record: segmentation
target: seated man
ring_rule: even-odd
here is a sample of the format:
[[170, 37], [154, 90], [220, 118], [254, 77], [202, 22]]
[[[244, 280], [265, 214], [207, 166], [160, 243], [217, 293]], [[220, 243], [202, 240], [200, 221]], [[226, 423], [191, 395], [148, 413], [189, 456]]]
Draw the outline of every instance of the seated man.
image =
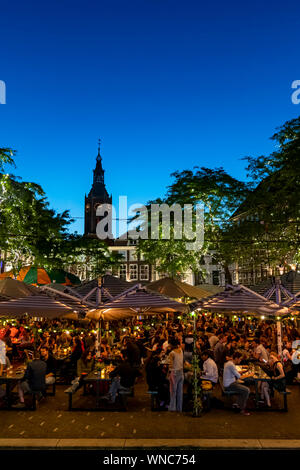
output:
[[236, 351], [231, 357], [227, 355], [227, 361], [224, 366], [223, 379], [223, 383], [225, 391], [233, 391], [239, 396], [238, 407], [240, 409], [240, 413], [247, 416], [251, 414], [245, 411], [248, 398], [250, 393], [250, 389], [244, 385], [236, 381], [239, 379], [243, 379], [251, 376], [251, 374], [244, 374], [242, 377], [236, 368], [236, 365], [240, 363], [242, 354]]
[[128, 390], [133, 386], [135, 382], [135, 378], [140, 375], [139, 371], [129, 363], [127, 352], [126, 350], [122, 352], [122, 362], [110, 373], [110, 377], [113, 379], [109, 390], [110, 402], [115, 403], [117, 393], [121, 390]]
[[209, 350], [205, 350], [202, 354], [203, 364], [203, 374], [200, 378], [204, 380], [207, 380], [215, 384], [218, 382], [218, 370], [217, 366], [215, 362], [212, 358], [213, 357], [213, 353]]
[[21, 401], [16, 405], [13, 406], [17, 408], [22, 408], [25, 406], [24, 401], [24, 393], [40, 392], [42, 395], [46, 389], [46, 377], [47, 365], [45, 361], [41, 360], [39, 352], [35, 351], [34, 353], [33, 360], [28, 364], [25, 372], [24, 377], [18, 386], [19, 400]]
[[51, 385], [55, 383], [55, 373], [56, 365], [54, 357], [49, 353], [49, 349], [45, 346], [42, 346], [40, 350], [41, 358], [46, 364], [47, 365], [46, 376], [45, 381], [46, 379], [46, 385]]

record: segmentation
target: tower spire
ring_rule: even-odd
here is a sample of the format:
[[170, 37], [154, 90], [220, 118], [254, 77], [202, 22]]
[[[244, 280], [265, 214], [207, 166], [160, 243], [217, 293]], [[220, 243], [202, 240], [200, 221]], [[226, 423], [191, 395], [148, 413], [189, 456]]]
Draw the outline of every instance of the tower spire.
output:
[[100, 149], [101, 140], [99, 137], [98, 142], [98, 152], [97, 159], [98, 161], [101, 160]]

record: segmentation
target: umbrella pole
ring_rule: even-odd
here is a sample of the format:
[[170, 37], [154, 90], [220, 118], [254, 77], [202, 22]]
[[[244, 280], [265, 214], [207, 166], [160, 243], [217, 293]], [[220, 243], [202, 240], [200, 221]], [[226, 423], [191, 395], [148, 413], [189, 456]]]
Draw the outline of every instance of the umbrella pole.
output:
[[101, 356], [101, 318], [99, 318], [98, 326], [97, 337], [96, 355], [97, 358], [100, 358]]
[[281, 322], [279, 321], [277, 321], [277, 340], [278, 354], [280, 358], [281, 360], [282, 358], [282, 331]]

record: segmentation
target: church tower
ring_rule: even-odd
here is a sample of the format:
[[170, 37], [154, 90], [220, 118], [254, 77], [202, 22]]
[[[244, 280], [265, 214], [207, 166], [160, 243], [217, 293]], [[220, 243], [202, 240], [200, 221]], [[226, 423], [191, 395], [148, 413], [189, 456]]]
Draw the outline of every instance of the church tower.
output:
[[98, 206], [102, 204], [112, 204], [112, 196], [109, 196], [105, 186], [104, 179], [104, 170], [102, 166], [102, 158], [100, 152], [100, 140], [99, 138], [98, 147], [98, 154], [96, 158], [96, 166], [93, 172], [93, 183], [90, 191], [87, 197], [85, 194], [85, 223], [84, 234], [87, 236], [96, 236], [96, 228], [97, 224], [101, 218], [100, 216], [96, 216], [96, 211]]

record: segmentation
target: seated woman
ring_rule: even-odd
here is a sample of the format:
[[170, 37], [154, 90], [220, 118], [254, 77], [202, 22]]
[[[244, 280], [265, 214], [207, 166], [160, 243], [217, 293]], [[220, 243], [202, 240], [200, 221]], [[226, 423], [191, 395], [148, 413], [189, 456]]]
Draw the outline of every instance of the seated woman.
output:
[[296, 375], [293, 367], [292, 358], [292, 342], [287, 340], [284, 344], [283, 351], [282, 350], [283, 365], [286, 377], [286, 380], [287, 384], [293, 384], [293, 382], [295, 375]]
[[95, 364], [95, 359], [92, 354], [93, 353], [89, 350], [85, 351], [77, 362], [77, 376], [72, 382], [72, 387], [74, 391], [80, 388], [83, 384], [83, 382], [84, 376], [88, 374], [94, 370]]
[[261, 398], [266, 401], [268, 407], [271, 407], [271, 403], [270, 396], [273, 392], [273, 389], [280, 391], [285, 391], [286, 387], [286, 379], [284, 370], [283, 365], [279, 359], [277, 352], [271, 352], [269, 360], [270, 370], [269, 374], [272, 380], [270, 385], [266, 382], [262, 382], [261, 389]]

